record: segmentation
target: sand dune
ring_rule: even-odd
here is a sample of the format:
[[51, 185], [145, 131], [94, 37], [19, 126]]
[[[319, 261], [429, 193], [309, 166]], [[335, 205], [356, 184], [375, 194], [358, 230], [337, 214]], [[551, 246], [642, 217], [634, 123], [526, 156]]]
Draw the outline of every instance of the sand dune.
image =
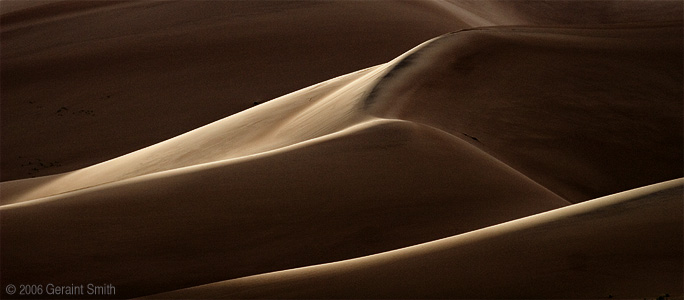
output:
[[192, 1], [86, 2], [68, 1], [2, 2], [0, 19], [2, 44], [0, 177], [0, 281], [4, 290], [6, 283], [59, 284], [109, 283], [118, 287], [115, 297], [208, 298], [240, 297], [457, 298], [649, 298], [667, 293], [682, 297], [684, 146], [682, 2], [678, 1], [440, 1], [307, 2]]
[[684, 178], [620, 193], [452, 237], [393, 251], [345, 261], [253, 276], [156, 295], [148, 298], [333, 298], [507, 298], [585, 298], [598, 299], [612, 297], [623, 299], [652, 298], [667, 294], [674, 295], [682, 291], [682, 249], [684, 245], [681, 234]]
[[645, 23], [657, 21], [681, 21], [683, 17], [682, 12], [683, 6], [681, 1], [660, 0], [656, 1], [603, 1], [581, 0], [541, 0], [519, 1], [493, 0], [435, 0], [435, 4], [452, 14], [458, 19], [464, 21], [471, 27], [499, 25], [568, 25], [593, 26], [601, 24], [610, 24]]
[[682, 142], [683, 114], [682, 23], [665, 23], [646, 26], [615, 26], [602, 29], [498, 28], [462, 31], [435, 41], [414, 57], [415, 63], [392, 72], [391, 76], [376, 85], [377, 94], [367, 100], [373, 114], [383, 117], [400, 118], [434, 126], [453, 134], [472, 140], [481, 148], [518, 169], [570, 201], [577, 202], [633, 188], [684, 176]]
[[271, 1], [256, 3], [249, 1], [170, 1], [102, 2], [54, 1], [37, 5], [27, 1], [1, 1], [0, 6], [2, 67], [1, 86], [2, 108], [0, 121], [3, 142], [0, 146], [0, 179], [4, 181], [57, 174], [90, 166], [160, 142], [252, 107], [254, 102], [264, 102], [331, 78], [387, 62], [426, 40], [467, 25], [428, 3], [412, 1], [391, 3], [387, 1]]
[[681, 40], [671, 38], [682, 34], [681, 24], [664, 23], [650, 26], [594, 29], [495, 28], [463, 31], [423, 43], [388, 63], [344, 76], [286, 95], [274, 101], [232, 116], [148, 148], [84, 169], [50, 177], [3, 183], [2, 203], [6, 204], [49, 196], [152, 173], [261, 153], [329, 134], [375, 116], [410, 120], [436, 127], [467, 140], [514, 167], [568, 200], [576, 202], [627, 189], [683, 176], [682, 128], [682, 67], [671, 66], [671, 62], [681, 62]]
[[[0, 71], [2, 106], [0, 124], [5, 142], [0, 145], [0, 179], [4, 181], [57, 174], [93, 165], [168, 139], [251, 107], [253, 102], [263, 102], [328, 79], [386, 62], [424, 41], [447, 32], [483, 25], [626, 23], [657, 21], [682, 21], [682, 1], [582, 1], [580, 6], [576, 1], [405, 1], [390, 3], [386, 1], [350, 2], [272, 1], [256, 4], [243, 1], [194, 1], [15, 1], [0, 2], [2, 66]], [[486, 20], [472, 23], [472, 18]]]
[[252, 155], [292, 145], [333, 133], [356, 124], [361, 121], [373, 118], [362, 109], [363, 100], [373, 88], [375, 81], [416, 50], [412, 50], [385, 64], [339, 77], [295, 92], [163, 142], [115, 159], [70, 173], [33, 179], [4, 182], [2, 203], [6, 204], [35, 199], [104, 184], [147, 174]]
[[[139, 296], [226, 279], [368, 255], [456, 234], [566, 205], [562, 199], [462, 140], [431, 128], [403, 121], [373, 120], [307, 143], [256, 156], [158, 173], [56, 196], [1, 207], [3, 235], [3, 281], [67, 282], [106, 281], [116, 285], [124, 297]], [[56, 271], [45, 271], [48, 264]]]

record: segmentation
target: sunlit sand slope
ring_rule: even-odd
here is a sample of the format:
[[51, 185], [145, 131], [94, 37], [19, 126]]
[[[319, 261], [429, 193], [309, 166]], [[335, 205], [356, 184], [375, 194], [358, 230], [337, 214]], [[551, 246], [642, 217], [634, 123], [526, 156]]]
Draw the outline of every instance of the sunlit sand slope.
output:
[[2, 0], [0, 4], [1, 92], [1, 123], [4, 141], [0, 147], [0, 181], [56, 174], [89, 166], [148, 146], [251, 107], [253, 102], [263, 102], [312, 84], [387, 61], [423, 41], [448, 32], [476, 26], [505, 25], [539, 25], [635, 23], [682, 20], [682, 1], [590, 1], [560, 0], [509, 1], [503, 0], [401, 1], [114, 1]]
[[684, 179], [678, 179], [601, 198], [456, 236], [389, 252], [345, 261], [236, 279], [153, 296], [149, 298], [326, 298], [330, 297], [353, 298], [545, 298], [654, 298], [660, 295], [681, 295], [684, 270], [682, 266], [683, 253], [682, 228], [683, 189]]
[[462, 140], [432, 128], [404, 121], [372, 120], [321, 138], [271, 152], [230, 161], [213, 163], [153, 174], [51, 197], [1, 207], [3, 282], [69, 283], [74, 282], [108, 282], [116, 285], [122, 297], [139, 296], [249, 275], [352, 258], [408, 246], [476, 229], [567, 205], [562, 199]]
[[666, 23], [644, 26], [612, 26], [599, 29], [562, 29], [507, 27], [467, 30], [443, 37], [422, 48], [377, 84], [366, 103], [372, 113], [381, 117], [399, 118], [427, 124], [464, 138], [531, 177], [565, 198], [575, 202], [684, 176], [684, 155], [682, 151], [683, 103], [682, 23]]
[[422, 46], [421, 45], [385, 64], [329, 80], [289, 94], [160, 143], [115, 159], [69, 173], [1, 183], [2, 195], [1, 203], [6, 204], [35, 199], [90, 187], [147, 174], [252, 155], [292, 145], [335, 132], [373, 117], [366, 112], [363, 102], [379, 79], [386, 73]]
[[70, 1], [4, 1], [0, 2], [1, 93], [2, 101], [0, 110], [3, 142], [0, 146], [0, 177], [2, 181], [56, 174], [82, 168], [135, 151], [252, 107], [254, 102], [263, 102], [334, 77], [386, 62], [424, 41], [447, 32], [466, 27], [462, 22], [437, 7], [422, 1]]
[[[546, 27], [541, 15], [554, 17], [567, 2], [538, 1], [539, 7], [488, 1], [501, 12], [489, 15], [471, 7], [472, 1], [449, 2], [268, 2], [262, 5], [250, 1], [70, 2], [13, 5], [2, 13], [2, 171], [0, 187], [0, 283], [64, 284], [113, 283], [120, 298], [154, 295], [165, 297], [309, 297], [576, 298], [682, 296], [683, 79], [683, 28], [664, 7], [678, 7], [682, 2], [652, 2], [637, 21], [635, 1], [612, 2], [602, 12], [625, 11], [625, 19], [607, 19], [607, 26], [587, 25], [596, 16], [562, 21], [585, 25]], [[525, 26], [475, 28], [440, 34], [481, 22], [533, 24]], [[529, 8], [550, 6], [547, 14]]]
[[2, 183], [2, 203], [6, 204], [48, 196], [151, 173], [256, 154], [319, 137], [374, 117], [404, 119], [432, 126], [469, 141], [565, 198], [574, 202], [682, 176], [682, 72], [682, 24], [665, 23], [642, 27], [623, 26], [598, 29], [559, 29], [512, 27], [479, 29], [462, 31], [426, 42], [392, 61], [307, 88], [161, 143], [116, 159], [74, 172], [49, 177]]

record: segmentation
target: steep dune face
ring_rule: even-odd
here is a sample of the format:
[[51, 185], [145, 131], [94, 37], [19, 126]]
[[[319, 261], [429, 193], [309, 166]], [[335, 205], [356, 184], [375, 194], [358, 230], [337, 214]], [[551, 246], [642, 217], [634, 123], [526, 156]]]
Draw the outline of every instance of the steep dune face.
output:
[[437, 8], [420, 2], [272, 1], [262, 2], [238, 1], [169, 1], [105, 2], [53, 1], [22, 3], [2, 1], [1, 29], [2, 77], [0, 121], [3, 142], [0, 146], [0, 177], [2, 181], [55, 174], [82, 168], [114, 158], [165, 140], [249, 108], [256, 102], [263, 102], [334, 77], [386, 62], [424, 41], [466, 25]]
[[322, 138], [276, 151], [239, 159], [164, 172], [56, 196], [1, 207], [3, 236], [2, 251], [2, 282], [70, 283], [92, 281], [113, 283], [121, 293], [116, 296], [131, 297], [261, 273], [363, 256], [445, 237], [566, 205], [565, 201], [508, 167], [461, 140], [438, 130], [404, 121], [372, 120]]
[[683, 125], [682, 58], [682, 23], [639, 27], [617, 27], [594, 29], [495, 28], [464, 31], [439, 39], [416, 55], [414, 64], [394, 70], [379, 83], [367, 103], [378, 116], [404, 119], [431, 125], [466, 139], [498, 158], [510, 164], [565, 198], [576, 202], [628, 189], [683, 176], [682, 129]]
[[148, 298], [327, 298], [331, 297], [352, 298], [494, 298], [498, 299], [523, 298], [585, 298], [596, 299], [612, 297], [625, 299], [650, 298], [665, 294], [676, 295], [682, 291], [683, 273], [682, 264], [684, 243], [681, 234], [684, 185], [684, 180], [680, 179], [617, 194], [448, 238], [398, 250], [345, 261], [236, 279], [152, 296]]

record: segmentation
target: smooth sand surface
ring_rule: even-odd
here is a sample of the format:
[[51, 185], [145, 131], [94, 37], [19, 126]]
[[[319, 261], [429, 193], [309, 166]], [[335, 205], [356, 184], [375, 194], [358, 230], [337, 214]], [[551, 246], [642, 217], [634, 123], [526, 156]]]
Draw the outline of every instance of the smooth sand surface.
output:
[[377, 1], [368, 2], [128, 1], [85, 2], [65, 1], [0, 2], [1, 18], [0, 269], [3, 300], [6, 284], [115, 284], [118, 299], [144, 296], [180, 298], [608, 298], [653, 298], [666, 294], [682, 298], [684, 143], [682, 2], [676, 1]]
[[472, 141], [480, 148], [515, 167], [568, 200], [578, 202], [621, 191], [684, 176], [684, 155], [682, 148], [683, 111], [682, 22], [636, 26], [626, 25], [597, 29], [517, 27], [467, 30], [439, 39], [414, 56], [416, 62], [395, 71], [376, 87], [377, 95], [366, 101], [370, 111], [378, 116], [404, 119], [431, 125]]
[[[372, 120], [327, 137], [256, 156], [158, 173], [65, 194], [1, 207], [3, 282], [61, 282], [107, 281], [117, 286], [124, 297], [139, 296], [226, 279], [362, 256], [441, 238], [567, 205], [562, 199], [462, 140], [435, 129], [404, 121]], [[47, 265], [56, 271], [44, 271]]]
[[684, 185], [683, 178], [616, 194], [444, 239], [392, 251], [350, 260], [242, 278], [152, 296], [148, 298], [334, 298], [504, 298], [589, 299], [614, 298], [623, 299], [654, 298], [659, 295], [676, 295], [682, 291], [682, 249], [684, 245], [681, 232]]
[[630, 24], [646, 23], [656, 21], [670, 21], [682, 19], [682, 3], [678, 1], [661, 0], [653, 1], [630, 0], [624, 1], [562, 0], [537, 0], [519, 1], [497, 0], [437, 0], [433, 2], [459, 19], [467, 23], [470, 27], [500, 25], [577, 25], [581, 26], [605, 24]]
[[288, 146], [332, 133], [367, 119], [377, 117], [408, 120], [436, 127], [473, 144], [524, 173], [568, 201], [577, 202], [628, 189], [683, 176], [682, 127], [682, 32], [681, 23], [659, 23], [648, 26], [622, 26], [597, 29], [517, 27], [489, 28], [461, 31], [423, 43], [388, 63], [343, 76], [306, 88], [163, 142], [115, 159], [73, 172], [48, 177], [3, 183], [2, 203], [7, 204], [50, 196], [162, 171], [252, 155]]
[[144, 1], [130, 2], [108, 1], [54, 1], [41, 5], [28, 1], [4, 1], [0, 2], [2, 108], [0, 121], [3, 142], [0, 146], [0, 177], [1, 181], [50, 175], [75, 170], [111, 159], [165, 140], [252, 107], [254, 102], [263, 102], [331, 78], [386, 62], [428, 39], [467, 26], [456, 18], [427, 2], [349, 1], [271, 1], [257, 3], [250, 1]]
[[63, 173], [96, 164], [157, 143], [251, 107], [254, 102], [263, 102], [333, 77], [386, 62], [424, 41], [445, 33], [475, 26], [504, 25], [536, 25], [626, 23], [682, 20], [681, 1], [579, 1], [530, 1], [342, 1], [269, 1], [257, 4], [246, 1], [6, 1], [0, 2], [0, 30], [2, 61], [0, 72], [2, 105], [0, 125], [4, 141], [0, 147], [0, 180], [4, 181]]

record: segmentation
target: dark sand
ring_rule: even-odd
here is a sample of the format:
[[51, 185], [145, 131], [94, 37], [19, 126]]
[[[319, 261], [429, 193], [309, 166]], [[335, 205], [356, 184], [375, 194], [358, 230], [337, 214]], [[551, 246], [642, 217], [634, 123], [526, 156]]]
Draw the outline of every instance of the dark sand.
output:
[[683, 277], [683, 62], [682, 3], [678, 1], [613, 1], [227, 2], [205, 1], [149, 2], [2, 1], [1, 10], [0, 280], [4, 300], [6, 284], [114, 284], [117, 299], [145, 296], [183, 298], [400, 298], [654, 298], [666, 294], [681, 298]]

